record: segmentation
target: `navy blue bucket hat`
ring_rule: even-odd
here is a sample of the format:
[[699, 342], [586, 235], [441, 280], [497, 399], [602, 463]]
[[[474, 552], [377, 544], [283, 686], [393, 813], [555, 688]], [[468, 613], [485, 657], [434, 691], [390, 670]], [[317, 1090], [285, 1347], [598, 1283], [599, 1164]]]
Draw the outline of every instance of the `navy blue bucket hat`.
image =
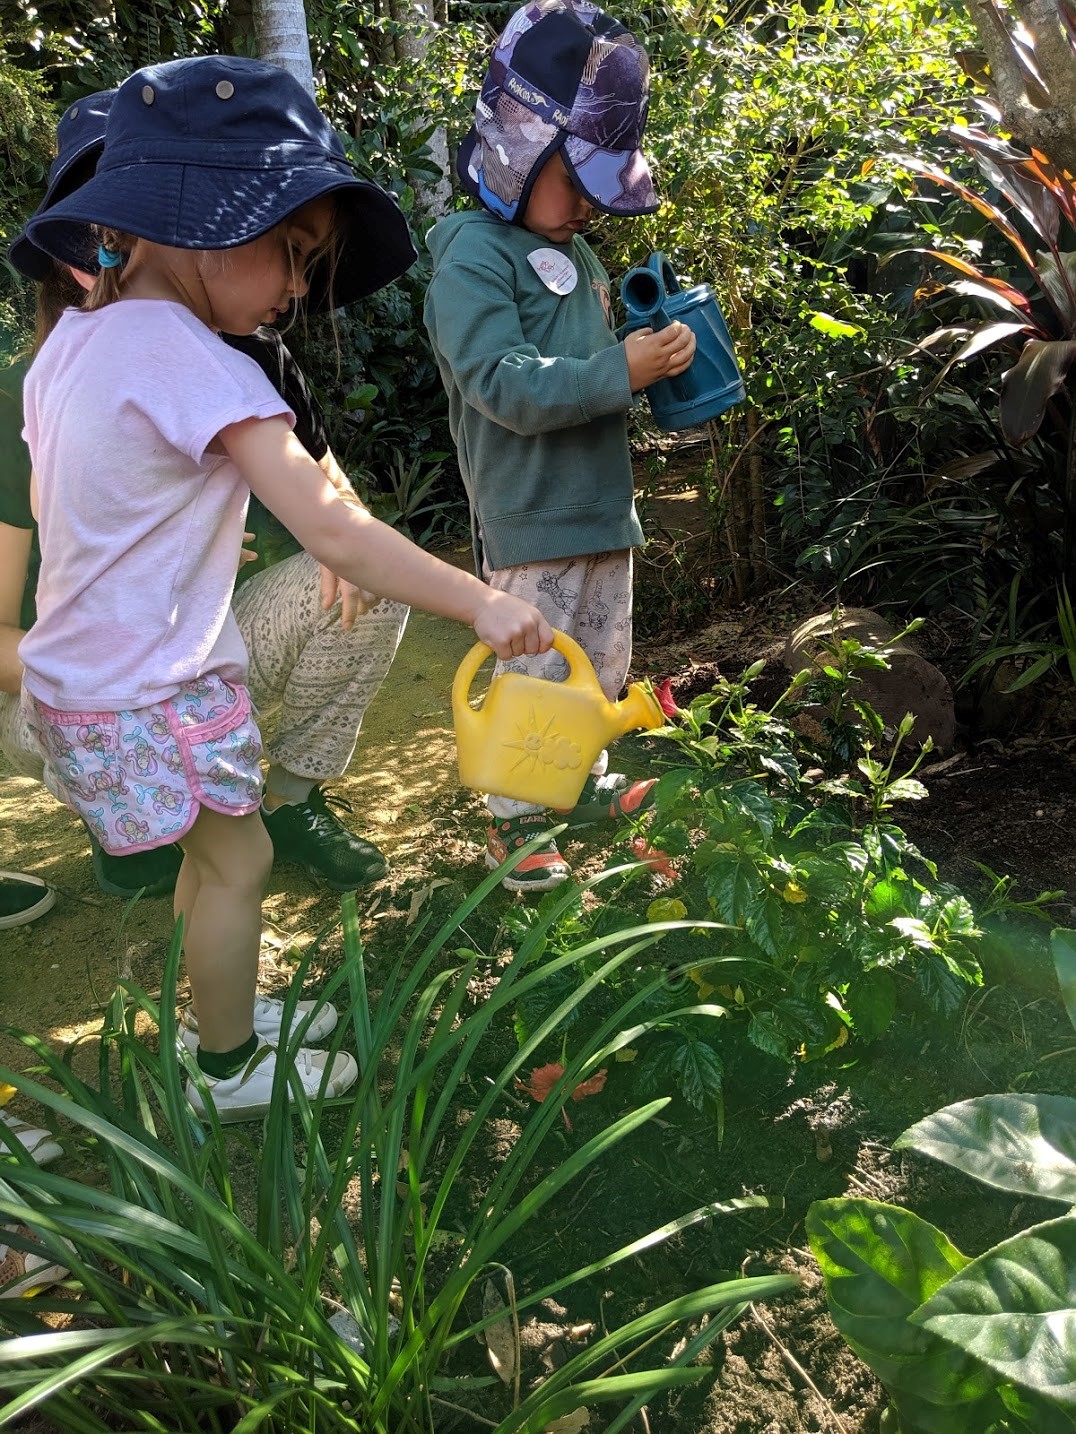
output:
[[589, 0], [532, 0], [514, 13], [495, 45], [476, 108], [474, 126], [462, 142], [456, 163], [461, 182], [488, 210], [511, 222], [521, 221], [536, 176], [550, 155], [558, 150], [576, 187], [598, 210], [619, 216], [655, 213], [660, 204], [641, 147], [649, 103], [649, 63], [645, 52], [626, 28]]
[[[392, 195], [355, 175], [338, 136], [299, 82], [280, 68], [252, 60], [218, 56], [177, 60], [138, 70], [119, 87], [108, 119], [104, 152], [92, 180], [27, 223], [29, 241], [62, 262], [83, 268], [89, 224], [103, 226], [171, 247], [202, 250], [232, 249], [261, 237], [306, 203], [333, 193], [345, 228], [332, 281], [332, 302], [340, 306], [370, 294], [404, 274], [417, 256], [404, 215]], [[315, 269], [311, 279], [312, 307], [327, 297], [327, 275]]]
[[[107, 119], [116, 91], [110, 90], [89, 95], [75, 102], [64, 112], [57, 126], [57, 155], [49, 170], [46, 193], [34, 216], [41, 215], [84, 183], [92, 174], [103, 147]], [[25, 277], [38, 281], [48, 278], [53, 262], [51, 256], [32, 242], [24, 230], [13, 239], [8, 248], [8, 258]], [[96, 244], [93, 244], [81, 262], [73, 266], [91, 273], [97, 272]]]

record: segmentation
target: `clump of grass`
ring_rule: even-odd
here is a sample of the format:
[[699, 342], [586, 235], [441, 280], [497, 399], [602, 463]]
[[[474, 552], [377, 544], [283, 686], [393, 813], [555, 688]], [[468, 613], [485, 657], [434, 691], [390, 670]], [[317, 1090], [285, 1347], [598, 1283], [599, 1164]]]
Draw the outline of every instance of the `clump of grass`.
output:
[[[571, 1409], [601, 1400], [620, 1407], [608, 1430], [622, 1429], [647, 1399], [705, 1374], [693, 1361], [748, 1303], [793, 1287], [785, 1275], [725, 1281], [662, 1304], [588, 1345], [524, 1398], [514, 1397], [494, 1378], [448, 1373], [448, 1355], [497, 1317], [468, 1318], [465, 1306], [475, 1283], [511, 1256], [512, 1242], [557, 1193], [668, 1104], [660, 1098], [622, 1115], [549, 1168], [550, 1148], [538, 1154], [569, 1092], [650, 1028], [634, 1016], [650, 993], [637, 992], [579, 1044], [549, 1098], [526, 1113], [519, 1136], [460, 1225], [457, 1198], [450, 1226], [446, 1211], [464, 1162], [522, 1071], [574, 1002], [659, 938], [661, 925], [622, 930], [544, 960], [545, 933], [562, 911], [552, 902], [502, 969], [490, 997], [472, 1008], [467, 986], [490, 959], [469, 946], [453, 948], [468, 917], [498, 884], [495, 872], [424, 943], [418, 935], [398, 957], [378, 998], [372, 1000], [353, 896], [343, 899], [344, 962], [323, 991], [343, 1009], [332, 1048], [351, 1047], [361, 1064], [358, 1089], [340, 1101], [308, 1100], [295, 1088], [293, 1117], [286, 1113], [287, 1062], [279, 1062], [273, 1110], [260, 1133], [255, 1213], [243, 1219], [229, 1172], [229, 1146], [217, 1121], [200, 1122], [183, 1095], [189, 1055], [173, 1059], [179, 932], [171, 944], [159, 1004], [132, 983], [120, 986], [107, 1009], [95, 1084], [81, 1080], [37, 1038], [15, 1032], [57, 1090], [19, 1072], [0, 1071], [0, 1077], [63, 1118], [102, 1167], [102, 1184], [91, 1186], [17, 1158], [0, 1168], [0, 1220], [28, 1224], [35, 1248], [72, 1272], [65, 1284], [26, 1298], [0, 1298], [0, 1424], [37, 1408], [71, 1434], [195, 1429], [236, 1434], [364, 1429], [369, 1434], [418, 1434], [451, 1425], [454, 1411], [483, 1408], [482, 1422], [502, 1434], [539, 1428]], [[469, 1099], [469, 1120], [457, 1122], [461, 1080], [478, 1060], [485, 1074], [494, 1032], [521, 997], [573, 971], [579, 983]], [[716, 1201], [671, 1219], [662, 1228], [516, 1297], [516, 1315], [729, 1208]], [[362, 1330], [361, 1351], [329, 1322], [344, 1309]], [[285, 999], [285, 1030], [290, 1029], [309, 955]], [[159, 1040], [135, 1034], [139, 1013], [148, 1018]], [[357, 1189], [358, 1218], [344, 1208]]]

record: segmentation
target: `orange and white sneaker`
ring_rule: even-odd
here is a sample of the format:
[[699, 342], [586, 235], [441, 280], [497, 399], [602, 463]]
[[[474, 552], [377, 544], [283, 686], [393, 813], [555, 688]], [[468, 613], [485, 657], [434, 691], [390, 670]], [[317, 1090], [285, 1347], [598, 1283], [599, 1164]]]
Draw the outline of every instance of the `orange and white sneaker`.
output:
[[[553, 837], [545, 841], [502, 878], [501, 886], [510, 891], [547, 891], [561, 884], [570, 877], [570, 868], [558, 849]], [[543, 811], [495, 819], [488, 829], [485, 861], [491, 869], [498, 867], [520, 848], [549, 828], [549, 817]]]
[[573, 808], [557, 812], [557, 816], [570, 827], [579, 827], [604, 822], [616, 822], [624, 818], [634, 816], [647, 808], [652, 800], [652, 790], [656, 784], [657, 778], [634, 781], [626, 775], [618, 773], [607, 773], [601, 776], [588, 776], [578, 800]]

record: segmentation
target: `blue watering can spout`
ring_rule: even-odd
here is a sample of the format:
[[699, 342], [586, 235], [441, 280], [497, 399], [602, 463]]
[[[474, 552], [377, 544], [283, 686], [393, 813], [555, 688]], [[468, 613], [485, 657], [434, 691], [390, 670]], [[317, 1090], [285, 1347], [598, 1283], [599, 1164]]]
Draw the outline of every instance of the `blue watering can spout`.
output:
[[628, 317], [622, 331], [626, 334], [643, 327], [658, 330], [677, 320], [691, 326], [696, 338], [696, 355], [689, 369], [679, 377], [661, 380], [646, 390], [655, 422], [664, 431], [673, 431], [705, 423], [745, 398], [745, 390], [728, 330], [710, 286], [703, 284], [684, 290], [670, 262], [662, 253], [653, 252], [646, 266], [630, 270], [621, 281], [621, 297]]

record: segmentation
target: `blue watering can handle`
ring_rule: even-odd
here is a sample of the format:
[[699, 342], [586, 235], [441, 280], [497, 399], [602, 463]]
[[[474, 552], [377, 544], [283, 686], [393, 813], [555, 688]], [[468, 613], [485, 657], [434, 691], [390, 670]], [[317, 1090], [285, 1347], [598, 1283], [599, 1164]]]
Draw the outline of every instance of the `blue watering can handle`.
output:
[[656, 276], [666, 296], [672, 296], [680, 292], [681, 288], [677, 275], [670, 261], [661, 253], [656, 251], [651, 255], [647, 266]]

